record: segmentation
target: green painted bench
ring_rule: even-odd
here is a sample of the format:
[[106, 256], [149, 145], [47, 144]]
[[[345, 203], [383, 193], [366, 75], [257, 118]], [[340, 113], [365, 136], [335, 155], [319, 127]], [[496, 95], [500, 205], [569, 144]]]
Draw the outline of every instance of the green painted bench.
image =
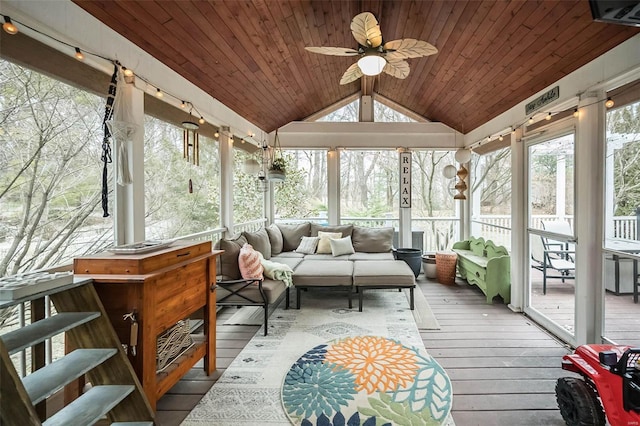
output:
[[452, 250], [458, 255], [457, 264], [458, 274], [470, 284], [476, 284], [487, 297], [487, 303], [491, 303], [495, 296], [500, 295], [505, 303], [510, 303], [510, 257], [506, 248], [502, 246], [497, 246], [490, 240], [485, 241], [482, 237], [478, 238], [471, 237], [467, 240], [454, 243]]

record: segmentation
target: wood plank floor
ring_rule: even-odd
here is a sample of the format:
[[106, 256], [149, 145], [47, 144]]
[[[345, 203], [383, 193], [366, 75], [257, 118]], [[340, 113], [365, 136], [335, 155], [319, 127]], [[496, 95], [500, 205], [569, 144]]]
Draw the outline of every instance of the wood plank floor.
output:
[[[476, 287], [459, 280], [457, 285], [447, 286], [432, 282], [420, 275], [418, 282], [441, 326], [441, 330], [422, 330], [421, 334], [427, 350], [446, 370], [452, 380], [454, 395], [453, 416], [457, 426], [478, 425], [565, 425], [556, 406], [554, 388], [556, 378], [569, 375], [560, 368], [561, 356], [571, 351], [523, 315], [511, 311], [496, 299], [493, 305], [486, 304], [484, 295]], [[157, 424], [164, 426], [179, 425], [256, 332], [259, 326], [229, 326], [222, 325], [233, 311], [228, 310], [219, 313], [217, 331], [217, 372], [208, 378], [201, 369], [193, 369], [165, 395], [159, 400], [156, 416]]]

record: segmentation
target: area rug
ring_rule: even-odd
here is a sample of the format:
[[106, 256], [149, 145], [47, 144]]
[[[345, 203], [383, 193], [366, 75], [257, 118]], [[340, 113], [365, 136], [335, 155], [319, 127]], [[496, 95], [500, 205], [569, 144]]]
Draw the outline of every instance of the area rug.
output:
[[[264, 425], [377, 425], [411, 424], [420, 425], [454, 425], [450, 413], [452, 398], [450, 381], [444, 370], [427, 354], [404, 294], [396, 291], [369, 291], [364, 294], [364, 310], [348, 309], [346, 297], [340, 293], [312, 290], [304, 294], [301, 310], [277, 308], [270, 317], [268, 337], [260, 329], [182, 424], [186, 426], [199, 425], [233, 426]], [[300, 388], [306, 377], [327, 384], [322, 391], [312, 392], [313, 385], [309, 385], [304, 393]], [[363, 372], [366, 379], [357, 383], [358, 371]], [[314, 407], [313, 412], [307, 412], [308, 405]], [[346, 386], [337, 389], [336, 382]]]
[[[414, 291], [415, 309], [411, 312], [419, 330], [436, 330], [441, 328], [424, 295], [418, 285]], [[262, 325], [264, 321], [264, 313], [261, 307], [246, 306], [235, 310], [232, 316], [227, 319], [224, 323], [226, 325]], [[404, 291], [408, 301], [409, 292], [405, 289]], [[357, 304], [357, 296], [353, 301]]]

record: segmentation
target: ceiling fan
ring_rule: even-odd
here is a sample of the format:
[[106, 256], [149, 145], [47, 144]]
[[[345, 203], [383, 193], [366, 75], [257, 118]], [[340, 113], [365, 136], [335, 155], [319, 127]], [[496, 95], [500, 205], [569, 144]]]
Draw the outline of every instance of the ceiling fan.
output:
[[438, 52], [437, 48], [427, 42], [409, 38], [390, 41], [383, 44], [383, 40], [379, 24], [374, 15], [369, 12], [364, 12], [355, 16], [352, 20], [350, 28], [355, 39], [359, 44], [358, 49], [335, 47], [304, 47], [308, 51], [325, 55], [346, 56], [360, 56], [357, 62], [351, 65], [343, 75], [340, 81], [341, 85], [347, 84], [365, 75], [374, 76], [384, 72], [397, 78], [404, 79], [409, 75], [410, 69], [405, 59], [421, 57], [432, 55]]

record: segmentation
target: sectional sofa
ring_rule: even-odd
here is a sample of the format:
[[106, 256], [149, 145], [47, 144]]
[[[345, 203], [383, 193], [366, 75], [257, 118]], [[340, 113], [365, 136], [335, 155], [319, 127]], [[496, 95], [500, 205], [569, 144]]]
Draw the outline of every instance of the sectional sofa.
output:
[[[375, 288], [410, 288], [410, 308], [414, 308], [413, 291], [415, 287], [415, 277], [410, 267], [403, 260], [395, 260], [393, 254], [393, 228], [372, 228], [353, 225], [325, 226], [310, 222], [292, 224], [274, 224], [254, 232], [246, 232], [227, 239], [222, 239], [215, 244], [215, 248], [225, 251], [219, 258], [218, 271], [218, 281], [225, 284], [218, 287], [217, 299], [221, 305], [245, 304], [247, 298], [263, 300], [265, 305], [274, 304], [286, 292], [288, 305], [288, 288], [283, 281], [266, 278], [257, 285], [246, 285], [241, 276], [238, 258], [242, 246], [247, 242], [266, 259], [287, 265], [293, 270], [293, 283], [297, 293], [297, 308], [301, 308], [301, 290], [312, 288], [326, 288], [332, 290], [343, 290], [348, 296], [351, 308], [351, 298], [356, 292], [359, 296], [359, 309], [362, 310], [362, 295], [365, 290]], [[233, 294], [239, 287], [244, 285], [240, 294]], [[267, 317], [267, 311], [265, 306], [265, 325]]]

